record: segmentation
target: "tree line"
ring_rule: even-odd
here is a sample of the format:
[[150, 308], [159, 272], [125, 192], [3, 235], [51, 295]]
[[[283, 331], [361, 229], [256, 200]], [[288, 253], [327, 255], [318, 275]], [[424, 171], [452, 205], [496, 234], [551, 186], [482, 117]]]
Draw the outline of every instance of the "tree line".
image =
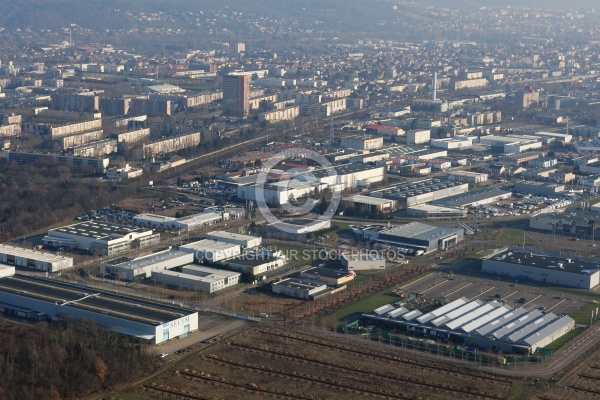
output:
[[90, 320], [69, 320], [51, 325], [45, 322], [33, 326], [8, 322], [0, 316], [0, 394], [0, 398], [6, 400], [55, 400], [79, 398], [101, 390], [113, 388], [117, 384], [138, 379], [156, 370], [158, 366], [148, 345], [139, 344], [124, 336], [100, 327]]

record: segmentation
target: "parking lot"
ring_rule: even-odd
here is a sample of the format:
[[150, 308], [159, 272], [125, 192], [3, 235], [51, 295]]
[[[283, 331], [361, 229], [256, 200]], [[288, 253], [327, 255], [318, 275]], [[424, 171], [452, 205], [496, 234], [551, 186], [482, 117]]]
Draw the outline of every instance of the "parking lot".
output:
[[449, 302], [462, 297], [474, 300], [490, 301], [497, 300], [513, 307], [524, 307], [529, 310], [538, 309], [556, 314], [571, 314], [587, 303], [587, 299], [582, 296], [564, 293], [541, 287], [531, 287], [518, 282], [511, 283], [490, 279], [441, 272], [431, 274], [403, 288], [404, 293], [418, 293], [424, 296], [445, 298]]

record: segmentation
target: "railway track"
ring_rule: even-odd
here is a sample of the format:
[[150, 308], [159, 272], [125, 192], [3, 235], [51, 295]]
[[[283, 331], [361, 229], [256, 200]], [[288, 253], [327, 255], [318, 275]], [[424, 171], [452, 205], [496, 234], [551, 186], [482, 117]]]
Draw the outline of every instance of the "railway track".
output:
[[458, 388], [440, 384], [432, 384], [420, 379], [407, 378], [397, 374], [383, 373], [365, 369], [340, 365], [324, 361], [309, 357], [292, 354], [288, 352], [278, 351], [273, 350], [251, 345], [232, 342], [231, 345], [238, 347], [240, 351], [250, 352], [254, 354], [268, 354], [273, 357], [283, 359], [307, 362], [330, 368], [337, 369], [343, 372], [361, 373], [370, 376], [376, 376], [382, 378], [395, 380], [404, 382], [411, 385], [424, 386], [441, 390], [466, 394], [480, 397], [482, 396], [488, 398], [501, 399], [502, 397], [484, 392]]
[[430, 369], [436, 371], [443, 371], [453, 373], [459, 375], [491, 381], [495, 382], [499, 382], [510, 385], [511, 381], [505, 379], [488, 376], [479, 375], [474, 373], [439, 366], [411, 359], [388, 355], [372, 351], [361, 350], [344, 346], [340, 346], [313, 339], [307, 339], [298, 337], [294, 335], [283, 333], [275, 333], [267, 331], [259, 331], [259, 333], [278, 337], [284, 339], [294, 340], [339, 350], [361, 355], [368, 358], [383, 359], [396, 362], [400, 364], [409, 364], [424, 368]]

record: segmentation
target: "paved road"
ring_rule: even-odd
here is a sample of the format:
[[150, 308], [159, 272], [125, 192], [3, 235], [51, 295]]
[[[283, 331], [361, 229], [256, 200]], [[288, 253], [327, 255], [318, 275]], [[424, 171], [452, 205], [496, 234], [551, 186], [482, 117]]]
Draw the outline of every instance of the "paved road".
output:
[[178, 339], [174, 339], [162, 344], [156, 346], [155, 350], [157, 354], [168, 353], [164, 361], [171, 361], [180, 357], [175, 352], [200, 343], [208, 339], [221, 335], [226, 336], [230, 336], [240, 331], [253, 325], [253, 322], [235, 318], [234, 319], [219, 316], [213, 317], [200, 316], [200, 325], [208, 323], [216, 323], [204, 331], [201, 327], [198, 331], [188, 334], [186, 338]]

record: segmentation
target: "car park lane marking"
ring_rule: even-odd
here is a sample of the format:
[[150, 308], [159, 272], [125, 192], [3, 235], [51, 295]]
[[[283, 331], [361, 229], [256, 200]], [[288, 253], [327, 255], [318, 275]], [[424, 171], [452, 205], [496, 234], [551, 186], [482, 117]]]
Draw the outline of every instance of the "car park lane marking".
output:
[[560, 300], [558, 303], [557, 303], [545, 310], [547, 312], [548, 312], [559, 305], [565, 301], [567, 300], [565, 299]]
[[530, 300], [523, 303], [523, 306], [525, 306], [525, 305], [530, 303], [534, 301], [540, 297], [542, 296], [540, 295], [539, 295], [534, 298]]
[[446, 279], [435, 285], [423, 290], [424, 291], [419, 292], [419, 294], [422, 294], [434, 288], [443, 284], [444, 283], [448, 282], [448, 280]]
[[509, 297], [519, 292], [520, 291], [513, 291], [513, 292], [509, 294], [503, 298], [502, 299], [502, 300], [506, 300]]
[[443, 296], [443, 297], [447, 297], [467, 287], [473, 284], [470, 282], [465, 285]]
[[490, 287], [490, 288], [478, 294], [471, 299], [471, 300], [475, 300], [477, 297], [481, 296], [486, 293], [490, 291], [496, 287]]

